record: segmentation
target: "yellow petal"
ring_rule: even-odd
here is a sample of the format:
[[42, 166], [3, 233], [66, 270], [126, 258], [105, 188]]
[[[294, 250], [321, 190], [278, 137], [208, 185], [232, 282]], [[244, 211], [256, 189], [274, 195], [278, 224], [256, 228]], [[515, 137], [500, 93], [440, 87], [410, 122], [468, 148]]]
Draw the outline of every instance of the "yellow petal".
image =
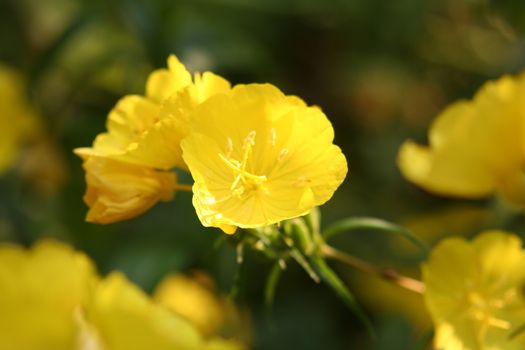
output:
[[150, 128], [158, 121], [158, 117], [160, 106], [143, 97], [136, 95], [130, 95], [122, 98], [110, 112], [108, 117], [107, 126], [108, 132], [100, 135], [96, 139], [93, 146], [96, 151], [103, 155], [117, 155], [125, 153], [130, 145], [138, 139]]
[[199, 74], [195, 74], [195, 80], [196, 100], [198, 103], [202, 103], [212, 96], [223, 93], [227, 93], [231, 90], [231, 85], [228, 81], [221, 77], [211, 72], [205, 72], [201, 75]]
[[76, 337], [76, 327], [73, 321], [75, 311], [79, 305], [86, 302], [97, 279], [93, 263], [83, 254], [62, 243], [48, 240], [39, 242], [29, 250], [6, 244], [0, 245], [0, 311], [0, 349], [32, 350], [36, 349], [49, 350], [69, 350], [74, 348]]
[[192, 82], [190, 73], [186, 69], [184, 65], [180, 62], [176, 56], [170, 55], [168, 59], [168, 69], [160, 69], [153, 72], [148, 79], [146, 86], [146, 96], [156, 102], [159, 103], [166, 99], [179, 90], [191, 84]]
[[156, 171], [150, 168], [138, 166], [95, 156], [85, 156], [84, 167], [86, 174], [87, 191], [83, 199], [90, 208], [86, 218], [89, 222], [105, 224], [128, 219], [139, 215], [146, 211], [158, 202], [171, 200], [173, 196], [176, 182], [176, 177], [174, 173]]

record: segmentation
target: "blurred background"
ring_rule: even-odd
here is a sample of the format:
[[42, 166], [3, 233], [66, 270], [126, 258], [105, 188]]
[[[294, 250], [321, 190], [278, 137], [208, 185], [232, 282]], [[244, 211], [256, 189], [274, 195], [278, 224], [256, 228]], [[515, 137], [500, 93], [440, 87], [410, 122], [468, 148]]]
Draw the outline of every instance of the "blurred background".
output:
[[[0, 63], [16, 69], [24, 76], [26, 96], [39, 120], [41, 137], [22, 144], [0, 177], [0, 240], [27, 244], [47, 236], [70, 242], [93, 257], [102, 273], [118, 269], [149, 292], [166, 273], [204, 271], [212, 277], [220, 293], [228, 295], [238, 270], [234, 246], [214, 244], [223, 235], [219, 230], [203, 228], [195, 215], [189, 193], [179, 193], [173, 202], [159, 204], [144, 215], [125, 222], [103, 226], [83, 222], [87, 209], [82, 200], [85, 186], [81, 160], [72, 153], [73, 148], [90, 145], [97, 134], [104, 131], [107, 114], [122, 95], [143, 92], [147, 75], [155, 68], [163, 67], [170, 52], [176, 54], [191, 71], [211, 70], [235, 83], [271, 82], [288, 94], [300, 95], [308, 104], [320, 105], [335, 126], [336, 143], [342, 147], [349, 164], [349, 175], [332, 200], [321, 208], [324, 226], [349, 216], [364, 215], [387, 219], [407, 226], [431, 244], [447, 234], [471, 234], [496, 223], [492, 201], [468, 201], [434, 197], [404, 181], [395, 165], [398, 147], [407, 137], [425, 143], [427, 126], [445, 105], [460, 98], [469, 98], [485, 80], [519, 72], [525, 64], [525, 2], [518, 0], [495, 1], [481, 0], [287, 0], [0, 0]], [[266, 311], [263, 294], [265, 279], [272, 265], [260, 255], [250, 252], [240, 275], [240, 292], [236, 299], [251, 320], [250, 340], [252, 349], [344, 349], [401, 350], [421, 348], [432, 329], [419, 296], [336, 264], [332, 264], [358, 298], [376, 326], [379, 338], [373, 342], [357, 319], [326, 286], [316, 284], [298, 267], [290, 263], [279, 285], [271, 315]], [[334, 246], [381, 266], [391, 266], [418, 278], [418, 252], [396, 237], [374, 232], [355, 232], [332, 240]], [[522, 218], [507, 221], [507, 229], [522, 227]], [[0, 138], [7, 138], [10, 124], [0, 124]]]

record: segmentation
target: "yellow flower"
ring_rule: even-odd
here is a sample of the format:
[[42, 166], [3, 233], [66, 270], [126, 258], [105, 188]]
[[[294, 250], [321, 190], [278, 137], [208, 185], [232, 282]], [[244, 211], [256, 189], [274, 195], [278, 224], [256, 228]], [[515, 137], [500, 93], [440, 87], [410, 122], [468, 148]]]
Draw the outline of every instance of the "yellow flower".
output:
[[86, 172], [87, 189], [84, 200], [90, 208], [85, 219], [93, 223], [105, 224], [128, 219], [136, 216], [146, 211], [159, 201], [167, 201], [172, 200], [176, 186], [176, 173], [159, 171], [149, 168], [97, 156], [84, 156], [83, 166]]
[[99, 284], [91, 302], [87, 306], [85, 310], [85, 318], [88, 324], [92, 325], [101, 344], [103, 349], [114, 350], [124, 349], [128, 350], [137, 349], [196, 349], [200, 341], [199, 333], [186, 321], [163, 308], [154, 304], [141, 289], [131, 284], [122, 274], [114, 272]]
[[14, 71], [1, 64], [0, 65], [0, 169], [0, 173], [4, 172], [15, 160], [23, 144], [33, 137], [39, 130], [38, 120], [25, 98], [25, 86], [21, 77]]
[[186, 276], [181, 274], [174, 274], [166, 276], [156, 288], [153, 298], [156, 302], [162, 305], [188, 320], [199, 329], [200, 333], [207, 338], [219, 335], [224, 335], [233, 336], [245, 343], [249, 343], [251, 334], [251, 323], [247, 314], [243, 313], [228, 299], [217, 294], [215, 290], [213, 281], [207, 274], [198, 271], [190, 276]]
[[15, 350], [137, 350], [147, 349], [208, 350], [212, 349], [239, 350], [243, 347], [236, 342], [218, 338], [204, 339], [195, 326], [183, 317], [153, 300], [119, 273], [115, 272], [101, 280], [89, 258], [65, 244], [53, 241], [41, 241], [28, 250], [12, 244], [0, 244], [0, 349]]
[[[153, 297], [155, 301], [187, 319], [199, 329], [203, 335], [210, 336], [217, 333], [224, 322], [225, 316], [221, 301], [217, 297], [212, 290], [197, 280], [183, 275], [168, 275], [157, 286]], [[213, 282], [209, 280], [206, 282]]]
[[88, 299], [97, 279], [96, 272], [89, 258], [66, 245], [55, 241], [42, 241], [29, 250], [14, 245], [4, 244], [0, 246], [0, 349], [33, 350], [72, 350], [76, 342], [77, 332], [74, 320], [74, 315], [79, 306]]
[[203, 225], [219, 227], [227, 233], [233, 233], [237, 227], [251, 228], [272, 224], [305, 214], [314, 207], [322, 204], [329, 200], [346, 175], [347, 169], [346, 160], [338, 147], [332, 144], [334, 135], [332, 126], [321, 110], [315, 107], [307, 107], [299, 98], [286, 96], [276, 88], [268, 84], [262, 85], [253, 84], [236, 86], [229, 95], [223, 94], [211, 98], [197, 107], [190, 118], [191, 133], [182, 141], [183, 157], [190, 170], [195, 182], [193, 188], [193, 204]]
[[512, 350], [525, 349], [525, 333], [512, 334], [525, 324], [525, 302], [522, 288], [525, 282], [525, 252], [521, 247], [521, 241], [517, 236], [500, 231], [488, 231], [481, 234], [470, 243], [461, 238], [450, 238], [443, 241], [434, 249], [428, 262], [423, 265], [423, 277], [426, 287], [425, 302], [435, 325], [435, 334], [434, 345], [437, 349], [450, 350], [494, 350], [499, 349]]
[[403, 175], [412, 182], [434, 193], [469, 198], [479, 198], [488, 196], [494, 193], [499, 193], [510, 202], [525, 206], [525, 178], [523, 174], [523, 164], [525, 160], [523, 124], [525, 119], [525, 74], [517, 77], [505, 76], [496, 81], [486, 83], [476, 94], [472, 101], [459, 101], [446, 108], [434, 122], [429, 132], [429, 147], [420, 146], [412, 141], [406, 141], [400, 149], [398, 163]]
[[107, 124], [108, 132], [99, 135], [91, 148], [76, 148], [75, 153], [84, 159], [88, 189], [84, 198], [90, 209], [86, 221], [101, 223], [109, 223], [131, 218], [140, 214], [152, 207], [158, 200], [171, 200], [175, 187], [175, 176], [158, 170], [169, 170], [175, 167], [187, 169], [181, 157], [180, 141], [188, 132], [188, 119], [191, 112], [197, 105], [215, 94], [228, 93], [230, 89], [229, 82], [210, 72], [195, 74], [193, 82], [191, 75], [173, 54], [168, 59], [168, 69], [160, 69], [152, 73], [148, 79], [145, 96], [132, 95], [123, 97], [109, 114]]
[[99, 135], [95, 140], [92, 148], [85, 148], [77, 151], [82, 153], [108, 157], [132, 163], [166, 170], [175, 167], [186, 168], [181, 158], [180, 141], [185, 135], [188, 129], [187, 125], [188, 115], [197, 105], [215, 94], [226, 93], [230, 90], [230, 84], [222, 78], [210, 72], [206, 72], [202, 75], [196, 74], [193, 82], [190, 74], [173, 54], [168, 59], [168, 69], [160, 69], [152, 73], [148, 79], [146, 86], [146, 96], [130, 95], [121, 99], [109, 114], [107, 124], [108, 132]]
[[187, 350], [213, 349], [217, 344], [217, 349], [234, 350], [240, 350], [238, 344], [220, 339], [207, 341], [203, 339], [195, 327], [185, 319], [165, 308], [152, 302], [145, 293], [131, 283], [121, 273], [113, 273], [99, 284], [92, 301], [85, 309], [85, 323], [91, 326], [91, 338], [95, 339], [96, 350], [134, 350], [151, 349], [160, 350], [167, 349]]

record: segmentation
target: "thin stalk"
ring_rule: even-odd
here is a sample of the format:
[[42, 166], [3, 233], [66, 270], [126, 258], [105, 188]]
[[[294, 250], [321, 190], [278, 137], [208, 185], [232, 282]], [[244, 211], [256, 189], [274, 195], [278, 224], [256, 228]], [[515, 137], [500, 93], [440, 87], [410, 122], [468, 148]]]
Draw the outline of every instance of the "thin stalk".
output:
[[336, 249], [328, 245], [325, 244], [321, 246], [321, 252], [324, 257], [338, 261], [363, 272], [372, 274], [384, 279], [401, 287], [419, 294], [423, 293], [425, 289], [424, 283], [415, 279], [401, 275], [395, 270], [391, 268], [378, 268], [365, 261]]
[[180, 191], [185, 191], [192, 192], [192, 185], [180, 184], [175, 184], [174, 189]]

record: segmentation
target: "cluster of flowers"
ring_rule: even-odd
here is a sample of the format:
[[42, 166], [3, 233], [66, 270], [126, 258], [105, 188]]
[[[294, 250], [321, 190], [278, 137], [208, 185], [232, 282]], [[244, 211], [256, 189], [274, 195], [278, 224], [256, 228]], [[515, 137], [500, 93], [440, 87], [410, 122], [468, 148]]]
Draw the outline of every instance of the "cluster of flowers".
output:
[[124, 96], [108, 116], [107, 131], [96, 138], [92, 148], [79, 148], [74, 151], [83, 158], [88, 189], [84, 198], [90, 209], [87, 215], [88, 222], [109, 223], [130, 218], [142, 213], [161, 200], [170, 200], [177, 189], [184, 189], [184, 185], [178, 184], [174, 168], [190, 171], [193, 178], [193, 204], [202, 225], [222, 228], [225, 233], [234, 233], [237, 227], [246, 228], [262, 227], [305, 214], [328, 200], [346, 176], [347, 170], [346, 160], [339, 148], [332, 144], [334, 133], [331, 124], [319, 108], [307, 106], [302, 100], [294, 96], [287, 96], [270, 84], [252, 84], [231, 86], [226, 80], [210, 72], [192, 76], [174, 55], [168, 58], [168, 69], [160, 69], [151, 74], [147, 82], [145, 96]]
[[[467, 198], [481, 198], [496, 194], [506, 202], [519, 209], [525, 208], [525, 176], [523, 168], [525, 161], [525, 98], [525, 74], [517, 77], [505, 76], [497, 81], [489, 82], [477, 93], [472, 101], [459, 101], [448, 107], [434, 122], [429, 133], [429, 147], [420, 146], [411, 141], [404, 143], [400, 150], [398, 163], [404, 176], [416, 184], [433, 193]], [[435, 325], [434, 345], [436, 349], [453, 350], [496, 349], [525, 349], [525, 301], [523, 289], [525, 285], [525, 252], [519, 237], [500, 231], [491, 231], [480, 234], [470, 243], [458, 238], [448, 238], [435, 247], [427, 263], [423, 264], [423, 278], [426, 288], [424, 299]]]
[[[76, 153], [83, 157], [88, 189], [85, 200], [90, 205], [87, 221], [105, 223], [126, 219], [144, 212], [160, 200], [170, 200], [176, 190], [185, 186], [178, 184], [173, 168], [189, 170], [193, 178], [193, 204], [203, 225], [219, 227], [226, 233], [234, 233], [237, 227], [246, 228], [262, 227], [302, 215], [328, 200], [345, 177], [347, 170], [346, 161], [339, 148], [333, 145], [333, 128], [319, 108], [306, 106], [299, 98], [284, 95], [274, 86], [253, 84], [231, 87], [227, 81], [209, 72], [191, 78], [185, 67], [172, 55], [168, 61], [169, 68], [156, 71], [148, 79], [145, 96], [125, 96], [109, 114], [108, 132], [98, 136], [92, 148], [77, 149]], [[400, 149], [399, 166], [408, 179], [435, 193], [477, 198], [496, 193], [512, 204], [525, 207], [525, 180], [522, 167], [525, 157], [523, 134], [525, 77], [507, 77], [487, 84], [472, 101], [461, 101], [450, 106], [437, 119], [430, 132], [430, 148], [424, 148], [409, 140]], [[437, 246], [423, 267], [423, 277], [426, 287], [424, 298], [436, 328], [434, 344], [438, 349], [523, 349], [525, 344], [525, 302], [521, 289], [525, 281], [525, 275], [521, 268], [525, 262], [525, 254], [517, 237], [507, 232], [491, 231], [483, 233], [470, 243], [458, 238], [446, 239]]]
[[[16, 245], [0, 244], [0, 349], [30, 350], [34, 349], [49, 350], [128, 350], [137, 349], [238, 350], [244, 348], [240, 343], [220, 338], [213, 333], [221, 316], [217, 302], [212, 296], [178, 276], [167, 277], [158, 287], [153, 300], [119, 272], [114, 272], [103, 278], [98, 275], [93, 263], [87, 256], [65, 244], [54, 241], [40, 241], [30, 251]], [[189, 292], [194, 301], [180, 296]], [[213, 316], [215, 311], [218, 317], [208, 317], [208, 323], [202, 315]]]
[[[190, 187], [178, 182], [175, 170], [190, 171], [192, 178], [193, 204], [202, 225], [217, 227], [230, 234], [238, 228], [261, 228], [303, 215], [329, 200], [348, 172], [346, 161], [340, 149], [333, 144], [334, 133], [330, 122], [319, 108], [307, 105], [297, 97], [287, 96], [270, 84], [231, 85], [226, 80], [210, 72], [192, 77], [175, 56], [169, 56], [167, 69], [157, 70], [148, 78], [145, 96], [125, 96], [109, 114], [106, 133], [99, 135], [91, 148], [79, 148], [74, 151], [83, 158], [87, 184], [85, 200], [90, 208], [86, 220], [96, 223], [110, 223], [131, 218], [144, 212], [160, 201], [172, 199], [176, 191]], [[0, 347], [10, 349], [202, 349], [238, 349], [240, 344], [212, 337], [205, 337], [173, 307], [184, 296], [150, 298], [118, 272], [101, 279], [88, 257], [63, 244], [45, 241], [28, 251], [16, 246], [0, 246]], [[436, 120], [430, 130], [428, 148], [408, 140], [400, 149], [398, 165], [406, 178], [433, 193], [468, 198], [481, 198], [496, 194], [515, 207], [525, 209], [525, 177], [522, 169], [525, 159], [525, 74], [487, 83], [471, 101], [460, 101], [447, 108]], [[436, 349], [450, 350], [499, 349], [520, 350], [525, 348], [525, 251], [519, 238], [508, 232], [493, 230], [481, 233], [470, 242], [460, 238], [446, 238], [435, 247], [422, 267], [425, 303], [435, 325], [434, 345]], [[0, 172], [6, 167], [18, 144], [31, 133], [31, 118], [22, 117], [10, 127], [20, 131], [0, 140]], [[6, 88], [5, 78], [0, 75], [0, 98], [15, 101], [6, 115], [28, 115], [27, 108]], [[157, 295], [174, 295], [169, 289], [161, 288]], [[31, 336], [21, 335], [23, 329], [31, 329]]]

